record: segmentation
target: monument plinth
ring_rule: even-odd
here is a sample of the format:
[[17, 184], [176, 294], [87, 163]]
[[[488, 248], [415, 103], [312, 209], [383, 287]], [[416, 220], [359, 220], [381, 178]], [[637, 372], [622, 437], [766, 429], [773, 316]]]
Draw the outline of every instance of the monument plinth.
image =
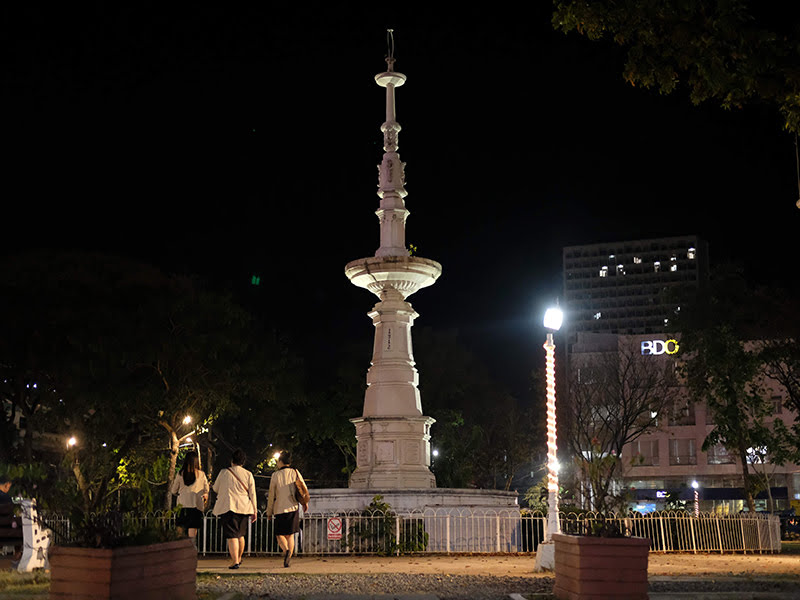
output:
[[403, 74], [392, 71], [394, 60], [391, 56], [386, 60], [390, 70], [375, 76], [376, 83], [386, 89], [386, 120], [381, 127], [384, 138], [384, 154], [379, 169], [378, 194], [380, 201], [377, 213], [380, 226], [380, 246], [373, 257], [359, 259], [346, 264], [345, 274], [352, 283], [375, 294], [380, 300], [368, 314], [375, 327], [372, 362], [367, 374], [367, 385], [362, 416], [351, 420], [355, 424], [357, 443], [357, 466], [350, 479], [349, 487], [359, 489], [404, 489], [435, 488], [435, 478], [430, 469], [430, 428], [435, 420], [423, 415], [412, 345], [411, 326], [418, 315], [405, 299], [420, 289], [432, 285], [441, 274], [441, 265], [435, 261], [410, 255], [405, 246], [405, 224], [409, 213], [405, 206], [405, 167], [397, 152], [400, 127], [396, 120], [394, 90], [407, 80]]

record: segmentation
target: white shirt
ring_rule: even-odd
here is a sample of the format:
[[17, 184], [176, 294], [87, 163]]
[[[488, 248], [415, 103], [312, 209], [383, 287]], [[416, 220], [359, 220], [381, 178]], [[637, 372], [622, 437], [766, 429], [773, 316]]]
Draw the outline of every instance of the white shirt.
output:
[[206, 476], [203, 471], [195, 471], [196, 479], [191, 485], [187, 486], [184, 482], [183, 476], [179, 473], [174, 479], [170, 490], [171, 494], [178, 494], [177, 503], [185, 508], [197, 508], [201, 510], [201, 500], [203, 496], [208, 494], [210, 487]]
[[[252, 515], [257, 513], [255, 481], [252, 473], [240, 466], [236, 465], [222, 470], [215, 481], [213, 488], [217, 495], [216, 503], [212, 511], [213, 515], [220, 515], [230, 511], [235, 513]], [[236, 478], [230, 471], [235, 472]], [[238, 481], [236, 477], [242, 482]]]
[[269, 487], [267, 511], [267, 517], [271, 517], [275, 514], [290, 512], [298, 510], [299, 505], [294, 496], [295, 487], [294, 483], [298, 478], [305, 483], [300, 472], [289, 466], [280, 469], [272, 474]]

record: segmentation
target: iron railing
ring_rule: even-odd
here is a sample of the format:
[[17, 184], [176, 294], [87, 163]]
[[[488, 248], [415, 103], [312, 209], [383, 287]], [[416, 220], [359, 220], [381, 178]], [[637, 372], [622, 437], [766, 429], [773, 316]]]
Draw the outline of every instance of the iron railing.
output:
[[[504, 511], [483, 511], [444, 509], [427, 509], [406, 513], [358, 512], [310, 513], [303, 516], [301, 533], [298, 540], [298, 552], [306, 554], [400, 554], [416, 552], [437, 553], [533, 553], [544, 538], [546, 515], [538, 512], [529, 513], [511, 509]], [[780, 521], [777, 515], [740, 513], [735, 515], [695, 514], [682, 511], [663, 511], [646, 514], [610, 515], [606, 517], [592, 513], [560, 513], [560, 521], [563, 533], [587, 535], [603, 522], [614, 524], [617, 528], [634, 536], [650, 538], [652, 552], [780, 552]], [[258, 519], [249, 525], [246, 543], [248, 553], [279, 554], [271, 519], [260, 513]], [[225, 554], [227, 550], [218, 518], [208, 512], [198, 533], [198, 549], [201, 554]], [[53, 532], [55, 543], [68, 543], [72, 538], [68, 517], [46, 512], [41, 517]], [[157, 512], [145, 514], [125, 513], [124, 518], [128, 524], [138, 526], [155, 523], [174, 527], [174, 517]]]

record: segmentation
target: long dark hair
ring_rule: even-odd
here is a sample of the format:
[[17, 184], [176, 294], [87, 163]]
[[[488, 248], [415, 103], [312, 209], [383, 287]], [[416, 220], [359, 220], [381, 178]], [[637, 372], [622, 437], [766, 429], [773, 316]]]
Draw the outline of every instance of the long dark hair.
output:
[[180, 473], [183, 478], [184, 484], [188, 486], [193, 484], [196, 481], [197, 473], [200, 469], [199, 457], [196, 451], [190, 451], [185, 455], [182, 467], [181, 468]]

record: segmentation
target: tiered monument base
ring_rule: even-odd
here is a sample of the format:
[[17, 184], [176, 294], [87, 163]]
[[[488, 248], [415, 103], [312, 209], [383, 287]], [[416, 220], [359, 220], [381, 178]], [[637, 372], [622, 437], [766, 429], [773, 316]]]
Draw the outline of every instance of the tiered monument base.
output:
[[340, 513], [364, 510], [376, 495], [380, 495], [398, 513], [429, 510], [440, 511], [472, 511], [476, 513], [487, 513], [512, 510], [519, 511], [517, 492], [477, 489], [458, 489], [444, 488], [422, 489], [383, 489], [379, 488], [361, 489], [346, 488], [334, 489], [311, 489], [310, 513]]

